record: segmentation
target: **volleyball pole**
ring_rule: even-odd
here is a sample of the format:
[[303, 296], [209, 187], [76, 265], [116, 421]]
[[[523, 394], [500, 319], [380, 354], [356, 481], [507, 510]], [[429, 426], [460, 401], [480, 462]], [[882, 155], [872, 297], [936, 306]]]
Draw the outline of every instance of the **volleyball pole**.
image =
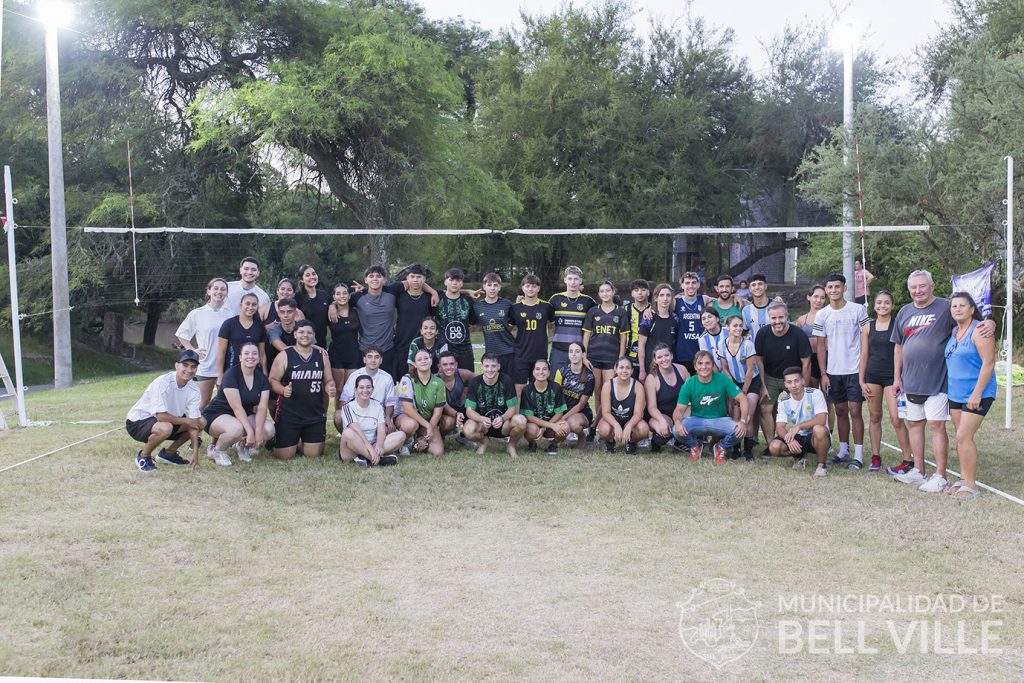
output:
[[1006, 205], [1007, 209], [1006, 222], [1006, 240], [1007, 252], [1005, 265], [1006, 279], [1006, 304], [1004, 324], [1006, 330], [1005, 349], [1006, 365], [1005, 369], [1006, 379], [1006, 394], [1004, 424], [1005, 429], [1009, 430], [1012, 426], [1013, 378], [1013, 307], [1014, 237], [1013, 214], [1014, 209], [1013, 178], [1014, 160], [1012, 156], [1007, 156], [1007, 192]]

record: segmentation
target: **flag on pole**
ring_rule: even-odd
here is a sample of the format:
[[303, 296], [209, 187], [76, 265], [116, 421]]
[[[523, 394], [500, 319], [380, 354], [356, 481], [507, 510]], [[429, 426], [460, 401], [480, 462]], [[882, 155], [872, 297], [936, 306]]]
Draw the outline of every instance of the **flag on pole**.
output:
[[952, 278], [952, 292], [967, 292], [973, 297], [982, 316], [987, 318], [991, 313], [992, 309], [991, 298], [991, 273], [998, 261], [996, 258], [979, 269]]

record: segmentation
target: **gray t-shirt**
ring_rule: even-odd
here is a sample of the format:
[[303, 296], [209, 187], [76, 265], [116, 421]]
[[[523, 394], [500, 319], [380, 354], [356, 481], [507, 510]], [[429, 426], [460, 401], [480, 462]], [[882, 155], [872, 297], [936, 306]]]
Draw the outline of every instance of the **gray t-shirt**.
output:
[[393, 323], [396, 307], [396, 297], [387, 291], [380, 294], [358, 293], [353, 295], [359, 316], [360, 326], [359, 345], [360, 351], [365, 351], [370, 345], [378, 345], [382, 351], [389, 351], [394, 345], [394, 330]]
[[902, 345], [902, 380], [904, 391], [909, 394], [930, 396], [947, 392], [947, 376], [944, 351], [954, 323], [950, 311], [949, 299], [937, 298], [930, 304], [920, 309], [913, 303], [904, 306], [896, 317], [890, 341]]

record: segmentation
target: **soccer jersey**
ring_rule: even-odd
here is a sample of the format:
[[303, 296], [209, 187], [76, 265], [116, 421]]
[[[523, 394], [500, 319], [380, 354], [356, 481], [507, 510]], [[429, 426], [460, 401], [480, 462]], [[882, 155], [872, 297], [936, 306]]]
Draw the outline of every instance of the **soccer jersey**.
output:
[[813, 336], [827, 338], [826, 372], [831, 375], [850, 375], [859, 373], [861, 354], [861, 329], [869, 320], [866, 309], [862, 304], [851, 302], [844, 302], [844, 306], [838, 309], [829, 306], [818, 311], [813, 324]]
[[483, 375], [473, 376], [468, 385], [465, 406], [487, 418], [493, 418], [502, 415], [509, 409], [518, 405], [514, 383], [508, 375], [500, 374], [494, 384], [487, 384]]
[[500, 356], [512, 354], [515, 348], [515, 341], [508, 329], [512, 315], [512, 304], [507, 298], [500, 298], [492, 303], [482, 299], [474, 302], [474, 309], [481, 328], [483, 332], [486, 352]]
[[[581, 398], [593, 396], [595, 388], [595, 375], [584, 368], [581, 373], [577, 373], [567, 366], [556, 371], [555, 378], [555, 383], [561, 386], [569, 408], [578, 404]], [[589, 405], [584, 408], [585, 413], [590, 414]], [[585, 380], [581, 375], [585, 375]]]
[[753, 343], [748, 339], [743, 339], [735, 353], [729, 349], [727, 339], [723, 338], [719, 346], [719, 357], [728, 369], [734, 381], [741, 384], [746, 380], [748, 372], [755, 378], [760, 374], [756, 362], [751, 369], [747, 365], [747, 360], [756, 356], [756, 351]]
[[719, 348], [722, 341], [727, 335], [724, 328], [720, 328], [719, 333], [715, 334], [706, 331], [701, 334], [698, 341], [699, 350], [708, 351], [712, 356], [716, 370], [722, 370], [722, 362], [719, 356]]
[[[824, 394], [820, 391], [811, 387], [806, 387], [802, 399], [794, 399], [788, 392], [782, 392], [779, 397], [777, 423], [795, 425], [812, 420], [818, 414], [829, 414]], [[797, 432], [803, 436], [811, 433], [811, 429], [801, 429]]]
[[449, 346], [451, 351], [458, 356], [472, 353], [469, 325], [478, 321], [474, 308], [472, 299], [466, 295], [461, 295], [455, 299], [449, 298], [446, 293], [440, 293], [439, 302], [436, 308], [436, 314], [440, 327], [439, 335]]
[[653, 359], [654, 349], [661, 343], [665, 343], [675, 355], [679, 325], [675, 315], [671, 314], [664, 318], [655, 313], [651, 318], [642, 320], [639, 330], [640, 336], [645, 337], [645, 358], [648, 365]]
[[573, 297], [566, 292], [561, 292], [552, 296], [549, 301], [553, 310], [554, 328], [552, 338], [552, 348], [567, 352], [570, 343], [576, 341], [581, 343], [583, 335], [583, 325], [587, 312], [597, 304], [593, 298], [588, 295], [581, 293]]
[[761, 328], [768, 325], [768, 304], [766, 303], [764, 307], [759, 307], [752, 303], [742, 309], [741, 315], [743, 319], [744, 326], [749, 332], [750, 339], [754, 339]]
[[587, 349], [587, 356], [590, 361], [613, 362], [619, 357], [620, 340], [622, 336], [628, 333], [628, 321], [626, 312], [621, 307], [615, 307], [610, 311], [606, 312], [598, 305], [589, 310], [584, 321], [583, 331], [591, 333]]
[[442, 406], [446, 403], [446, 393], [444, 383], [436, 376], [432, 374], [426, 383], [422, 383], [419, 378], [406, 374], [398, 385], [396, 392], [398, 400], [414, 404], [417, 412], [425, 419], [429, 420], [437, 407]]
[[684, 298], [675, 298], [675, 316], [679, 323], [679, 327], [674, 351], [676, 363], [691, 362], [695, 354], [701, 348], [699, 343], [700, 337], [704, 332], [701, 316], [705, 306], [705, 301], [703, 295], [698, 295], [692, 303]]
[[708, 383], [703, 383], [697, 375], [688, 379], [684, 384], [679, 393], [677, 404], [690, 406], [692, 416], [702, 418], [713, 419], [727, 416], [727, 397], [734, 398], [740, 394], [740, 388], [723, 373], [714, 372]]
[[640, 325], [644, 318], [644, 312], [651, 307], [649, 303], [642, 309], [636, 308], [635, 302], [628, 306], [626, 310], [628, 317], [626, 329], [627, 335], [626, 354], [636, 365], [638, 358], [638, 346], [640, 334]]
[[548, 335], [547, 323], [553, 316], [552, 304], [539, 299], [535, 304], [529, 305], [522, 301], [512, 305], [512, 322], [517, 328], [515, 340], [515, 352], [517, 361], [530, 362], [547, 357]]
[[535, 383], [531, 382], [524, 387], [522, 394], [522, 401], [521, 414], [525, 416], [532, 416], [545, 421], [550, 421], [554, 415], [565, 413], [567, 408], [562, 388], [558, 383], [550, 382], [544, 392], [537, 391]]
[[414, 365], [415, 356], [421, 348], [427, 350], [431, 356], [431, 372], [436, 373], [438, 369], [439, 356], [449, 349], [448, 345], [439, 338], [434, 338], [434, 345], [427, 349], [423, 336], [418, 336], [411, 341], [408, 347], [407, 362], [408, 365]]
[[722, 325], [725, 326], [725, 321], [730, 317], [734, 315], [742, 318], [742, 312], [738, 302], [737, 304], [738, 298], [733, 298], [734, 304], [724, 308], [720, 305], [718, 298], [712, 301], [711, 306], [713, 307], [719, 312]]
[[239, 316], [235, 316], [224, 321], [217, 336], [227, 341], [226, 356], [224, 360], [224, 367], [225, 371], [239, 362], [239, 354], [242, 346], [249, 342], [265, 345], [268, 339], [267, 331], [263, 325], [258, 319], [254, 318], [248, 328], [244, 327], [241, 322]]

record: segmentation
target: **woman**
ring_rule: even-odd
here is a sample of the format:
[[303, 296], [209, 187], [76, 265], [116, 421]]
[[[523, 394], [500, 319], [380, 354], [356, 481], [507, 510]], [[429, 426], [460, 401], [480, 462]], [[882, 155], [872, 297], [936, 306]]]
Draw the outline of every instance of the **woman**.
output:
[[685, 368], [681, 369], [673, 363], [673, 350], [666, 344], [662, 343], [655, 346], [653, 350], [653, 366], [645, 381], [646, 406], [649, 417], [648, 424], [651, 435], [651, 452], [659, 452], [662, 446], [672, 441], [673, 416], [681, 387], [688, 378], [688, 373]]
[[[725, 321], [728, 335], [720, 344], [719, 355], [722, 360], [723, 371], [739, 386], [748, 404], [748, 415], [754, 416], [758, 415], [757, 408], [762, 387], [762, 378], [763, 370], [760, 357], [756, 355], [753, 342], [744, 337], [744, 324], [741, 316], [731, 315]], [[753, 437], [743, 437], [743, 456], [749, 461], [753, 459], [752, 450], [757, 443], [756, 434], [756, 417], [752, 429]], [[739, 407], [734, 405], [734, 419], [739, 419]], [[738, 396], [736, 401], [744, 399]]]
[[331, 299], [325, 291], [318, 287], [319, 280], [318, 275], [312, 265], [304, 264], [298, 269], [299, 287], [296, 293], [296, 300], [304, 318], [309, 320], [313, 325], [314, 331], [316, 337], [315, 344], [322, 346], [327, 343], [327, 331], [328, 313], [331, 303]]
[[616, 444], [624, 444], [626, 454], [636, 453], [638, 442], [647, 438], [650, 432], [647, 424], [643, 419], [646, 400], [644, 392], [632, 375], [632, 361], [627, 357], [621, 357], [615, 362], [613, 379], [605, 383], [601, 401], [606, 408], [598, 424], [599, 437], [604, 440], [606, 453], [615, 453]]
[[400, 430], [388, 434], [384, 409], [380, 402], [372, 399], [374, 385], [373, 380], [369, 375], [360, 375], [356, 380], [353, 400], [345, 404], [341, 410], [342, 428], [339, 446], [339, 454], [342, 461], [353, 462], [362, 467], [373, 465], [385, 466], [398, 464], [398, 457], [396, 453], [405, 442], [406, 434]]
[[[912, 464], [908, 433], [905, 421], [898, 416], [897, 397], [893, 389], [894, 373], [894, 344], [890, 341], [894, 300], [892, 294], [886, 290], [880, 290], [874, 300], [875, 318], [862, 328], [860, 379], [861, 390], [867, 400], [869, 411], [869, 433], [873, 456], [868, 471], [879, 471], [883, 465], [880, 454], [883, 405], [883, 400], [888, 409], [891, 424], [895, 431], [898, 443], [903, 454], [903, 460]], [[850, 467], [859, 469], [859, 462], [856, 466], [852, 461]]]
[[444, 444], [442, 431], [439, 426], [446, 403], [446, 393], [443, 381], [431, 373], [431, 355], [426, 349], [422, 349], [414, 355], [415, 372], [403, 376], [396, 392], [402, 407], [402, 412], [397, 416], [396, 427], [410, 439], [414, 439], [413, 450], [419, 452], [426, 451], [435, 456], [444, 455]]
[[679, 322], [674, 312], [674, 293], [670, 284], [662, 283], [655, 287], [653, 297], [653, 315], [644, 317], [639, 326], [638, 357], [640, 381], [644, 383], [654, 363], [653, 350], [660, 345], [666, 345], [670, 350], [675, 349], [679, 326]]
[[997, 386], [994, 372], [996, 357], [995, 338], [980, 336], [977, 329], [982, 317], [971, 294], [957, 291], [950, 299], [950, 312], [957, 326], [946, 345], [945, 353], [948, 376], [948, 391], [949, 405], [956, 432], [957, 453], [960, 464], [961, 480], [947, 490], [954, 498], [969, 499], [977, 497], [980, 493], [977, 489], [976, 478], [978, 451], [973, 438], [996, 398]]
[[[824, 286], [815, 284], [806, 296], [809, 306], [809, 311], [797, 318], [796, 323], [805, 333], [810, 341], [813, 354], [810, 358], [811, 370], [811, 386], [819, 389], [821, 381], [821, 375], [817, 357], [817, 350], [820, 337], [813, 336], [813, 325], [817, 314], [826, 304], [828, 300]], [[834, 424], [835, 420], [830, 417], [830, 424]]]
[[358, 334], [360, 327], [358, 311], [354, 306], [350, 306], [350, 291], [345, 284], [339, 283], [334, 286], [332, 293], [331, 313], [329, 317], [328, 328], [330, 332], [330, 343], [328, 350], [332, 374], [336, 386], [343, 387], [351, 374], [363, 364], [358, 345]]
[[[615, 373], [614, 369], [617, 359], [625, 355], [629, 319], [625, 311], [614, 303], [616, 289], [611, 282], [606, 280], [599, 285], [598, 292], [599, 304], [588, 311], [583, 324], [583, 346], [585, 350], [585, 363], [594, 373], [597, 396], [603, 396], [602, 386], [614, 377]], [[595, 415], [598, 423], [605, 407], [599, 399], [596, 405]]]
[[245, 342], [239, 350], [239, 363], [229, 368], [225, 373], [218, 394], [204, 410], [203, 415], [207, 422], [206, 431], [215, 440], [208, 453], [220, 466], [230, 466], [232, 462], [227, 450], [233, 447], [240, 460], [250, 462], [261, 446], [276, 435], [274, 424], [268, 420], [268, 408], [270, 392], [269, 380], [260, 367], [260, 350], [254, 342]]
[[247, 293], [241, 298], [239, 314], [228, 319], [222, 324], [218, 334], [218, 354], [217, 385], [221, 386], [226, 370], [238, 364], [242, 346], [248, 342], [255, 343], [259, 350], [260, 365], [265, 375], [267, 371], [265, 347], [268, 339], [266, 330], [258, 316], [258, 303], [257, 294]]
[[749, 284], [747, 280], [740, 280], [737, 288], [735, 294], [740, 297], [748, 301], [749, 301], [751, 297], [751, 293], [749, 288]]
[[175, 333], [182, 348], [196, 351], [200, 359], [200, 364], [195, 377], [201, 393], [200, 411], [209, 405], [218, 375], [219, 346], [217, 342], [217, 338], [221, 325], [235, 314], [225, 305], [228, 289], [226, 279], [214, 278], [207, 284], [205, 292], [206, 304], [190, 311]]
[[714, 359], [715, 371], [722, 371], [722, 361], [719, 355], [719, 348], [727, 335], [720, 322], [720, 315], [716, 309], [708, 307], [701, 314], [701, 322], [705, 331], [700, 336], [698, 340], [699, 350], [707, 351]]
[[428, 351], [431, 356], [431, 371], [436, 374], [438, 370], [438, 361], [440, 354], [448, 349], [447, 344], [443, 342], [438, 342], [438, 324], [435, 318], [429, 317], [423, 319], [420, 326], [420, 336], [413, 339], [408, 348], [408, 371], [411, 375], [415, 370], [414, 359], [417, 352], [422, 349]]
[[527, 420], [526, 438], [529, 444], [528, 451], [536, 451], [536, 442], [542, 437], [549, 438], [547, 455], [558, 455], [558, 444], [564, 441], [571, 429], [564, 417], [567, 412], [567, 406], [562, 388], [558, 383], [550, 382], [550, 364], [545, 359], [537, 359], [534, 364], [531, 373], [532, 381], [523, 387], [520, 412]]
[[593, 415], [589, 402], [594, 393], [595, 381], [594, 374], [583, 364], [584, 352], [582, 343], [574, 341], [569, 344], [568, 352], [569, 364], [556, 371], [554, 382], [561, 387], [569, 408], [562, 418], [570, 425], [570, 433], [575, 435], [578, 447], [583, 447], [585, 430], [593, 423]]
[[[262, 305], [259, 309], [260, 318], [268, 330], [272, 327], [280, 324], [280, 315], [277, 307], [279, 302], [286, 299], [295, 299], [295, 286], [293, 281], [289, 278], [282, 278], [277, 285], [276, 294], [276, 300], [267, 304]], [[293, 320], [298, 321], [305, 318], [301, 310], [296, 310]]]

